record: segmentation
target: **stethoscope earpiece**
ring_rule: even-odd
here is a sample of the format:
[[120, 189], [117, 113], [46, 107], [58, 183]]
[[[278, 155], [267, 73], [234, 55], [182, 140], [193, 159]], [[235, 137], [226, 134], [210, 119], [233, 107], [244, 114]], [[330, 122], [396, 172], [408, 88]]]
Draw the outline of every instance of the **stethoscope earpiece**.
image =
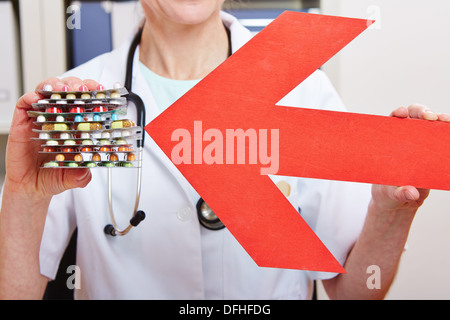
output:
[[225, 228], [225, 226], [216, 215], [208, 205], [202, 198], [200, 198], [196, 205], [198, 217], [200, 224], [206, 228], [212, 230], [219, 230]]

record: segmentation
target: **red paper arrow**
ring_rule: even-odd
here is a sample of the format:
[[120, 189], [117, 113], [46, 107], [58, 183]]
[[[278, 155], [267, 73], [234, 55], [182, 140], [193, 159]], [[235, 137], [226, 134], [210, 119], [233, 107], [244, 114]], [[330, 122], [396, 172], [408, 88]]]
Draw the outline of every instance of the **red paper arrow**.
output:
[[[267, 172], [268, 162], [261, 154], [262, 147], [279, 152], [279, 161], [274, 168], [281, 175], [396, 185], [410, 185], [439, 189], [450, 189], [449, 162], [450, 152], [443, 147], [450, 143], [450, 126], [443, 123], [307, 109], [275, 106], [286, 95], [369, 26], [366, 20], [297, 13], [285, 12], [168, 109], [146, 126], [146, 130], [218, 216], [243, 247], [259, 266], [333, 272], [346, 272], [265, 173], [277, 173]], [[244, 158], [236, 140], [227, 139], [229, 132], [240, 133], [235, 129], [242, 129], [260, 144], [266, 136], [267, 144], [252, 145], [249, 141]]]

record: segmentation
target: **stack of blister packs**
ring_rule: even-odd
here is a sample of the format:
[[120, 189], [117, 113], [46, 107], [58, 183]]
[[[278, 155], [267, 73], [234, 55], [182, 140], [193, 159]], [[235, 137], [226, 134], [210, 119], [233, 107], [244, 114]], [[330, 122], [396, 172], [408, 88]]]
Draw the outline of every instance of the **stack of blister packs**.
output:
[[106, 167], [136, 167], [140, 165], [136, 158], [136, 142], [142, 139], [142, 128], [138, 126], [132, 121], [121, 117], [127, 115], [127, 102], [124, 96], [128, 93], [125, 88], [115, 85], [113, 90], [105, 90], [100, 85], [96, 91], [88, 91], [86, 86], [80, 87], [80, 91], [73, 92], [65, 91], [53, 92], [49, 86], [38, 92], [45, 98], [32, 105], [33, 110], [28, 111], [29, 116], [36, 118], [35, 125], [39, 128], [32, 130], [40, 134], [37, 138], [41, 143], [42, 148], [40, 152], [48, 155], [49, 159], [43, 163], [43, 167], [48, 168]]

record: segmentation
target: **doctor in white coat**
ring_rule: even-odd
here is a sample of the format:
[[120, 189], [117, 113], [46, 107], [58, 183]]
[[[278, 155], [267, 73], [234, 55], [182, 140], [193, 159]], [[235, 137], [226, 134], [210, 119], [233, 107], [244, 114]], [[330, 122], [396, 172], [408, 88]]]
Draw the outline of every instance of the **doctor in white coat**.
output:
[[[200, 197], [148, 135], [143, 157], [143, 177], [140, 207], [148, 217], [124, 237], [109, 237], [102, 230], [109, 221], [105, 171], [101, 169], [39, 170], [42, 160], [38, 155], [38, 147], [31, 139], [33, 125], [26, 112], [40, 98], [39, 94], [32, 92], [24, 95], [17, 103], [7, 148], [7, 173], [3, 189], [0, 219], [0, 297], [5, 298], [42, 298], [48, 280], [55, 277], [59, 262], [74, 229], [78, 228], [77, 263], [80, 280], [74, 293], [77, 299], [307, 299], [311, 297], [311, 284], [313, 279], [322, 279], [330, 298], [380, 299], [384, 297], [394, 276], [415, 213], [428, 194], [428, 190], [419, 190], [411, 186], [393, 187], [282, 177], [273, 177], [274, 183], [282, 182], [290, 188], [286, 196], [338, 260], [346, 267], [347, 274], [335, 274], [265, 268], [258, 267], [226, 229], [214, 231], [203, 228], [198, 222], [195, 205]], [[251, 34], [233, 17], [220, 10], [224, 0], [141, 0], [145, 21], [141, 42], [135, 53], [133, 68], [133, 89], [145, 103], [148, 122], [156, 116], [251, 38]], [[131, 39], [115, 51], [100, 56], [58, 78], [44, 80], [37, 88], [50, 84], [57, 91], [65, 84], [75, 91], [83, 84], [94, 90], [99, 82], [106, 88], [125, 78], [126, 60]], [[325, 75], [318, 70], [281, 101], [283, 105], [344, 110], [344, 106]], [[119, 224], [127, 224], [135, 190], [134, 169], [122, 169], [113, 174], [115, 210]], [[448, 115], [437, 115], [422, 106], [415, 105], [393, 111], [392, 116], [449, 121]], [[372, 265], [379, 266], [382, 273], [380, 290], [371, 290], [366, 286], [367, 268]]]

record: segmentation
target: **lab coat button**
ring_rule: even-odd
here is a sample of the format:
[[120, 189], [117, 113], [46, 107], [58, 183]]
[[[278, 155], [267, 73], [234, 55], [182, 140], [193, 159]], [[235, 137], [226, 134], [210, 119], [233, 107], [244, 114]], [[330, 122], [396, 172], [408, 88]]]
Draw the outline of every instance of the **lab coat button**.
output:
[[189, 207], [182, 207], [184, 208], [180, 208], [177, 212], [177, 218], [181, 221], [187, 221], [191, 219], [193, 215], [192, 209]]

